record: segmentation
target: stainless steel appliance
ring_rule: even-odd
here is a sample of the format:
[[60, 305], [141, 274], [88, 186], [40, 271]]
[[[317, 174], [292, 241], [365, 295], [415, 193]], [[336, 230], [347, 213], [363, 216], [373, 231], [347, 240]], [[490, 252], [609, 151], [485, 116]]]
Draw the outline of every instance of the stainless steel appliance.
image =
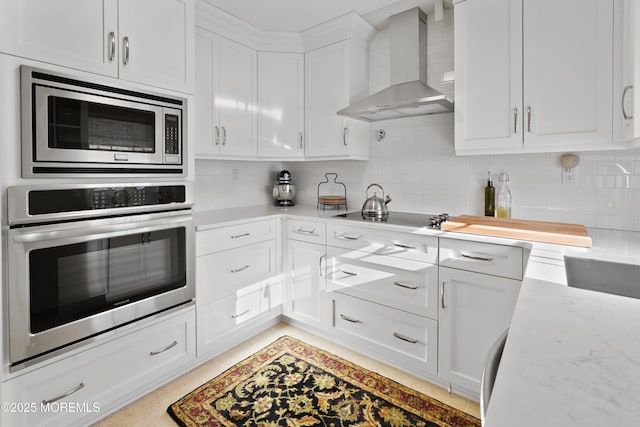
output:
[[186, 145], [184, 127], [186, 120], [186, 99], [130, 89], [126, 87], [92, 81], [22, 65], [21, 70], [22, 174], [23, 178], [44, 177], [110, 176], [186, 176]]
[[98, 186], [94, 184], [22, 186], [8, 187], [8, 211], [7, 254], [10, 363], [13, 370], [47, 357], [71, 346], [77, 346], [109, 330], [190, 302], [194, 299], [195, 234], [191, 209], [194, 201], [192, 182], [177, 183], [113, 185]]
[[277, 206], [295, 206], [295, 201], [296, 189], [295, 185], [291, 183], [292, 178], [290, 172], [286, 170], [284, 170], [279, 173], [278, 182], [274, 185], [273, 190], [273, 196], [275, 200], [274, 204]]
[[417, 227], [425, 227], [435, 229], [440, 229], [440, 225], [451, 218], [447, 213], [437, 214], [424, 214], [389, 211], [383, 216], [376, 216], [366, 215], [360, 211], [355, 212], [351, 212], [335, 215], [335, 217], [343, 218], [351, 220], [369, 222], [382, 222], [397, 225], [403, 225]]

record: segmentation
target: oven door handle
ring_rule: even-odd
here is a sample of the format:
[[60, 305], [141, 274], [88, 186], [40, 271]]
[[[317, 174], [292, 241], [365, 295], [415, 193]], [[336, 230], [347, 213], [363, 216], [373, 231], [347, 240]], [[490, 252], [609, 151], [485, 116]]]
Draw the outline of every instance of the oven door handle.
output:
[[137, 222], [124, 222], [105, 224], [95, 224], [92, 220], [73, 223], [75, 225], [81, 223], [86, 225], [80, 227], [74, 226], [69, 228], [65, 228], [59, 224], [40, 226], [39, 231], [25, 232], [23, 229], [12, 236], [13, 243], [31, 243], [52, 240], [60, 240], [72, 238], [82, 238], [82, 240], [91, 240], [99, 238], [106, 238], [124, 234], [130, 231], [135, 231], [141, 233], [173, 228], [181, 223], [191, 222], [193, 218], [191, 214], [187, 215], [180, 213], [180, 215], [136, 221]]

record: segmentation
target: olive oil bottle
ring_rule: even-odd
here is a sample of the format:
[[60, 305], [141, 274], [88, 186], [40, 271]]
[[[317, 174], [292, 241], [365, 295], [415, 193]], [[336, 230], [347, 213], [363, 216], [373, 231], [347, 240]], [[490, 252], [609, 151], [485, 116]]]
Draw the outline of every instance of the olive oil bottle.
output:
[[494, 217], [495, 215], [495, 188], [491, 179], [491, 174], [489, 170], [488, 175], [488, 180], [487, 185], [485, 188], [484, 215]]

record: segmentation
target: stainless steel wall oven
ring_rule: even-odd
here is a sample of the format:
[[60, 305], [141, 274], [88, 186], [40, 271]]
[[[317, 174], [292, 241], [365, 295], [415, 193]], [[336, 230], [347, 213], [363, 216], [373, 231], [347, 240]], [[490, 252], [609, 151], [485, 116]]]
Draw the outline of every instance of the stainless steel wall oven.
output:
[[177, 183], [114, 185], [97, 186], [92, 184], [8, 187], [9, 229], [7, 239], [10, 364], [14, 367], [24, 365], [118, 327], [192, 301], [195, 295], [194, 275], [195, 247], [192, 213], [193, 197], [192, 182]]
[[94, 176], [116, 175], [127, 176], [186, 176], [185, 134], [186, 112], [186, 99], [133, 89], [120, 85], [102, 83], [22, 65], [21, 70], [22, 167], [23, 178], [44, 177]]

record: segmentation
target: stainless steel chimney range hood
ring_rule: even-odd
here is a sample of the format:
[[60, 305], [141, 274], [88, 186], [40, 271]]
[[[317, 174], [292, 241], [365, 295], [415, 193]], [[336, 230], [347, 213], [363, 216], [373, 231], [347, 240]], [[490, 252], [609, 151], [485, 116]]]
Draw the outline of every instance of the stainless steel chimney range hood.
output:
[[426, 84], [427, 78], [427, 32], [426, 15], [417, 7], [390, 17], [390, 68], [391, 86], [352, 104], [336, 113], [337, 114], [365, 121], [375, 121], [414, 116], [453, 112], [453, 101], [440, 92]]

